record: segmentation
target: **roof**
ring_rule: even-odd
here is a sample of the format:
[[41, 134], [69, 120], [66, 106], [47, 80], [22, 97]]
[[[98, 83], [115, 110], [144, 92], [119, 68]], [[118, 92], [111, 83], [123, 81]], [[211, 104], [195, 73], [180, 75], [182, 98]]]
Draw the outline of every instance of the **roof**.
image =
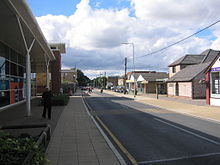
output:
[[216, 58], [220, 52], [220, 51], [212, 50], [213, 49], [209, 49], [200, 54], [205, 54], [206, 56], [203, 60], [202, 62], [205, 63], [207, 62], [212, 63]]
[[25, 56], [27, 53], [19, 27], [18, 20], [17, 18], [19, 18], [22, 27], [24, 32], [25, 38], [27, 42], [27, 45], [30, 46], [34, 38], [35, 42], [30, 52], [32, 64], [36, 66], [36, 67], [40, 69], [44, 69], [45, 67], [45, 56], [47, 56], [47, 58], [51, 60], [56, 60], [37, 22], [35, 17], [34, 17], [25, 0], [1, 0], [0, 3], [0, 9], [1, 7], [0, 14], [1, 21], [0, 32], [1, 30], [0, 37], [0, 41], [12, 48], [22, 55]]
[[168, 82], [186, 81], [190, 81], [194, 78], [200, 73], [205, 71], [212, 63], [218, 56], [220, 52], [220, 51], [212, 50], [213, 49], [209, 49], [205, 51], [200, 54], [205, 56], [203, 60], [202, 60], [200, 64], [192, 65], [189, 66], [181, 70], [175, 74], [175, 75], [168, 79]]
[[168, 78], [168, 74], [165, 72], [155, 72], [151, 73], [145, 73], [140, 75], [147, 81], [156, 81], [157, 79], [161, 79]]
[[66, 53], [66, 51], [65, 44], [63, 43], [49, 43], [50, 47], [52, 50], [52, 51], [55, 50], [59, 50], [60, 53]]
[[61, 73], [75, 73], [76, 71], [75, 67], [74, 69], [61, 69]]
[[209, 49], [201, 53], [200, 55], [204, 56], [203, 60], [198, 64], [192, 65], [190, 65], [176, 73], [175, 75], [168, 79], [168, 82], [176, 82], [180, 81], [181, 82], [188, 81], [192, 81], [198, 74], [202, 72], [204, 73], [216, 59], [219, 56], [220, 52], [220, 51]]
[[168, 66], [170, 67], [178, 65], [192, 65], [196, 64], [201, 63], [203, 59], [204, 59], [206, 55], [201, 54], [201, 55], [188, 54], [184, 56], [175, 61]]
[[202, 72], [208, 67], [210, 63], [200, 63], [202, 64], [195, 65], [191, 65], [185, 68], [178, 72], [173, 76], [170, 78], [169, 78], [167, 82], [185, 82], [192, 81], [198, 74]]

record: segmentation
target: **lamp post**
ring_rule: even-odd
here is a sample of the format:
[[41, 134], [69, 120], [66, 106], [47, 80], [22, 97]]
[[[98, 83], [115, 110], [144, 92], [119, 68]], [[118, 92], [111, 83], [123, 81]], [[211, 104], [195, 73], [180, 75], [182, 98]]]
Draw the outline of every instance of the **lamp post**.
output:
[[134, 84], [134, 97], [136, 97], [136, 85], [135, 72], [135, 68], [134, 55], [134, 43], [122, 43], [120, 44], [128, 45], [132, 45], [132, 49], [133, 61], [133, 70]]

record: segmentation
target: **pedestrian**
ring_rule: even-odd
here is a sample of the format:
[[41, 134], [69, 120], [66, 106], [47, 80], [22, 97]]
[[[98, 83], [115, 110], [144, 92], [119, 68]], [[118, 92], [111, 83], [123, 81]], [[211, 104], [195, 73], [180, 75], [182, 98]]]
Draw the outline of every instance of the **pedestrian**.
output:
[[63, 88], [61, 86], [60, 91], [61, 96], [63, 93]]
[[43, 111], [42, 118], [46, 118], [46, 112], [49, 120], [51, 119], [51, 108], [52, 104], [51, 106], [52, 100], [52, 96], [53, 96], [51, 92], [48, 88], [45, 88], [45, 92], [44, 90], [42, 97], [44, 107]]

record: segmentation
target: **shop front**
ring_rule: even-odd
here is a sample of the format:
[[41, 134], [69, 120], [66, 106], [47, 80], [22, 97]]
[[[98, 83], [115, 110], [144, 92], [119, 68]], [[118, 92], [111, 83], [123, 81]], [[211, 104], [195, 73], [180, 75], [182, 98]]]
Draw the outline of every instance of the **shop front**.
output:
[[220, 58], [218, 58], [214, 64], [212, 66], [210, 70], [210, 105], [220, 106]]

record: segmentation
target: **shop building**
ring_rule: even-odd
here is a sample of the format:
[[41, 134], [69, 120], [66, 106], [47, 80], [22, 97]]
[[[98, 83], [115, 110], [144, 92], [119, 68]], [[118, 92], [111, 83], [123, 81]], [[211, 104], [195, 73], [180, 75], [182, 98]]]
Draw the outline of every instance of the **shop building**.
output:
[[220, 52], [213, 62], [207, 70], [206, 73], [205, 81], [206, 83], [206, 100], [207, 104], [213, 105], [216, 106], [220, 106]]
[[26, 102], [26, 106], [27, 116], [31, 116], [31, 107], [30, 103], [31, 97], [36, 94], [36, 73], [41, 72], [49, 73], [49, 69], [50, 61], [56, 60], [55, 58], [36, 20], [28, 6], [25, 1], [11, 0], [0, 0], [0, 21], [1, 19], [0, 34], [0, 95], [1, 99], [0, 104], [0, 109], [3, 109], [21, 102]]

